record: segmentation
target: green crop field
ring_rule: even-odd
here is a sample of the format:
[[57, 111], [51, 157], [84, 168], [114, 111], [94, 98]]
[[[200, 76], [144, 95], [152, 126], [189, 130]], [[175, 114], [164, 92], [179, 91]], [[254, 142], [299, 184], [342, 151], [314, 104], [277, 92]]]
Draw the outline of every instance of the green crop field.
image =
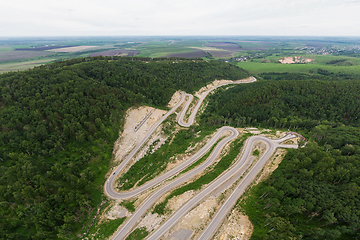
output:
[[16, 62], [4, 63], [0, 63], [0, 73], [3, 73], [11, 71], [24, 70], [32, 69], [33, 67], [38, 66], [43, 64], [52, 62], [56, 60], [57, 59], [42, 59], [40, 60], [34, 60], [22, 62]]
[[201, 47], [201, 46], [203, 42], [201, 41], [187, 41], [183, 42], [171, 41], [158, 41], [154, 42], [151, 42], [142, 44], [135, 47], [135, 49], [141, 51], [141, 54], [137, 56], [146, 57], [162, 57], [172, 53], [183, 53], [192, 52], [195, 50], [190, 47]]
[[[309, 71], [315, 71], [320, 68], [336, 73], [360, 74], [360, 59], [358, 58], [347, 57], [337, 56], [323, 56], [309, 55], [305, 55], [302, 57], [316, 59], [313, 62], [304, 64], [283, 64], [277, 61], [283, 57], [271, 57], [265, 58], [271, 60], [268, 63], [262, 62], [265, 59], [254, 59], [253, 61], [241, 62], [237, 63], [236, 65], [248, 71], [252, 74], [258, 74], [266, 72], [298, 72], [309, 73]], [[333, 60], [337, 60], [339, 59], [345, 59], [348, 61], [353, 63], [355, 65], [349, 66], [342, 66], [330, 64], [325, 64]]]
[[[86, 57], [92, 54], [110, 50], [120, 50], [118, 49], [136, 50], [142, 52], [137, 57], [149, 57], [153, 58], [162, 57], [180, 57], [191, 58], [198, 57], [207, 60], [211, 59], [228, 60], [247, 70], [252, 74], [260, 74], [264, 72], [303, 72], [307, 73], [321, 68], [336, 73], [341, 73], [358, 74], [360, 65], [358, 49], [359, 40], [355, 39], [325, 38], [304, 38], [266, 37], [177, 37], [94, 37], [72, 38], [46, 39], [12, 39], [0, 41], [0, 63], [7, 61], [13, 61], [18, 60], [25, 63], [19, 64], [12, 64], [1, 68], [1, 72], [28, 69], [23, 65], [31, 65], [34, 60], [38, 60], [40, 51], [12, 51], [12, 49], [54, 46], [99, 46], [95, 49], [86, 50], [72, 53], [56, 53], [44, 52], [44, 54], [52, 54], [46, 57], [59, 60], [70, 59], [80, 57]], [[279, 59], [288, 56], [300, 56], [306, 58], [316, 59], [312, 63], [304, 64], [283, 64], [279, 63]], [[246, 57], [246, 62], [236, 62], [235, 58]], [[327, 55], [320, 55], [322, 50]], [[336, 61], [332, 64], [327, 64], [332, 61]], [[25, 61], [31, 61], [26, 64]]]
[[9, 46], [5, 46], [7, 45], [3, 46], [0, 46], [0, 52], [3, 52], [10, 51], [13, 49]]

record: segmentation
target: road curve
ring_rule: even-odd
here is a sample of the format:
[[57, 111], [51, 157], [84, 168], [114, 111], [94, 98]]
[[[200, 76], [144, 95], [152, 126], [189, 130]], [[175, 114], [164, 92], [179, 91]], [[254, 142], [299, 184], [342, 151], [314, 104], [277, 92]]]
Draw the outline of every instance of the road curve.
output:
[[191, 114], [187, 123], [184, 122], [184, 118], [188, 108], [193, 98], [194, 97], [190, 94], [187, 94], [185, 95], [189, 97], [189, 100], [186, 105], [184, 109], [182, 111], [180, 115], [180, 117], [178, 121], [179, 125], [186, 127], [187, 127], [191, 126], [194, 122], [195, 117], [203, 101], [209, 93], [219, 87], [231, 84], [248, 83], [255, 82], [256, 80], [253, 76], [252, 78], [251, 76], [252, 80], [246, 81], [241, 80], [230, 82], [224, 83], [220, 85], [214, 87], [203, 93], [197, 104]]
[[[280, 143], [289, 139], [297, 137], [295, 135], [289, 134], [284, 137], [284, 138], [276, 140], [262, 139], [262, 141], [266, 143], [267, 147], [266, 151], [262, 155], [256, 163], [237, 185], [234, 191], [227, 198], [221, 208], [217, 211], [213, 217], [211, 222], [207, 226], [198, 239], [199, 240], [203, 240], [210, 239], [214, 235], [224, 219], [234, 206], [236, 204], [237, 200], [260, 172], [265, 165], [268, 159], [272, 156], [275, 151], [275, 149], [279, 147], [284, 148], [297, 148], [297, 145], [280, 145]], [[244, 156], [248, 154], [247, 152]]]
[[[179, 177], [172, 180], [145, 199], [134, 213], [116, 233], [113, 239], [124, 239], [136, 224], [141, 217], [162, 195], [178, 186], [189, 179], [206, 169], [216, 158], [225, 144], [238, 136], [237, 130], [231, 127], [224, 127], [218, 130], [215, 136], [199, 151], [185, 163], [149, 182], [131, 191], [123, 192], [116, 192], [114, 189], [114, 182], [117, 176], [140, 148], [160, 124], [180, 106], [184, 103], [186, 97], [188, 97], [186, 105], [183, 109], [178, 120], [179, 125], [187, 127], [193, 124], [197, 112], [206, 96], [212, 91], [218, 87], [231, 84], [247, 83], [257, 81], [252, 76], [252, 80], [246, 81], [235, 81], [223, 84], [206, 91], [202, 96], [189, 118], [187, 123], [183, 121], [186, 112], [193, 98], [192, 94], [187, 94], [181, 91], [181, 98], [180, 102], [160, 119], [150, 130], [144, 138], [130, 153], [125, 159], [116, 169], [114, 173], [107, 180], [104, 187], [105, 192], [110, 198], [117, 199], [123, 199], [130, 198], [150, 189], [154, 187], [176, 175], [184, 169], [200, 158], [206, 153], [225, 131], [230, 131], [231, 135], [225, 138], [218, 143], [208, 159], [204, 163]], [[247, 159], [242, 158], [235, 166], [225, 172], [205, 189], [195, 197], [195, 200], [189, 200], [194, 204], [187, 204], [188, 207], [182, 207], [183, 211], [178, 210], [175, 214], [179, 212], [183, 215], [187, 213], [196, 204], [208, 195], [215, 189], [219, 187], [224, 181], [228, 181], [239, 169], [246, 170], [243, 166]], [[150, 235], [149, 239], [158, 239], [157, 237], [151, 238], [156, 233], [161, 234], [159, 230], [166, 228], [166, 224], [171, 225], [175, 224], [176, 218], [171, 217], [156, 231]], [[265, 137], [256, 136], [246, 140], [250, 143]], [[278, 146], [278, 143], [262, 139], [270, 146], [275, 146], [274, 149]], [[244, 154], [251, 154], [251, 146], [253, 145], [248, 143]], [[204, 190], [209, 189], [208, 192]], [[272, 152], [274, 151], [266, 150]], [[175, 219], [175, 221], [170, 220]]]
[[[156, 230], [146, 239], [149, 240], [154, 240], [158, 239], [169, 230], [185, 215], [213, 192], [229, 180], [233, 181], [232, 184], [238, 179], [232, 177], [240, 171], [242, 175], [251, 164], [253, 159], [250, 157], [252, 153], [252, 148], [255, 142], [260, 141], [264, 142], [267, 146], [267, 149], [244, 179], [249, 179], [245, 182], [243, 179], [240, 183], [243, 190], [250, 184], [252, 180], [262, 168], [266, 162], [272, 155], [277, 147], [282, 147], [279, 143], [296, 136], [287, 136], [281, 139], [281, 141], [269, 139], [263, 136], [253, 136], [249, 138], [244, 146], [244, 151], [240, 159], [237, 160], [234, 165], [213, 181], [208, 186], [193, 197], [183, 205], [174, 213]], [[222, 207], [220, 213], [216, 215], [211, 223], [212, 225], [207, 228], [208, 230], [202, 239], [210, 239], [213, 233], [209, 231], [219, 226], [223, 219], [233, 206], [238, 198], [242, 194], [236, 190], [231, 196], [231, 201], [227, 201]]]
[[[232, 132], [230, 136], [226, 138], [217, 145], [219, 149], [223, 147], [226, 143], [232, 140], [238, 136], [238, 132], [234, 128], [228, 127], [221, 127], [217, 132], [201, 149], [187, 160], [178, 166], [148, 182], [130, 191], [122, 192], [108, 191], [108, 196], [110, 193], [112, 198], [121, 199], [125, 199], [133, 197], [158, 185], [169, 179], [184, 170], [195, 162], [208, 152], [211, 148], [219, 139], [224, 132], [228, 131]], [[207, 168], [212, 163], [209, 159], [203, 163], [194, 174], [197, 174]]]
[[144, 201], [137, 209], [130, 218], [121, 228], [117, 233], [113, 239], [125, 239], [125, 238], [141, 217], [157, 200], [167, 192], [182, 184], [203, 171], [216, 159], [224, 145], [225, 145], [231, 140], [238, 136], [238, 131], [231, 127], [222, 127], [218, 133], [231, 130], [232, 134], [220, 141], [212, 152], [209, 157], [204, 163], [197, 167], [187, 172], [179, 177], [172, 180], [164, 186], [159, 189], [148, 197]]
[[[123, 199], [130, 198], [138, 194], [147, 189], [142, 188], [142, 191], [134, 189], [134, 192], [130, 191], [124, 193], [120, 193], [114, 190], [114, 184], [115, 180], [136, 153], [143, 145], [160, 124], [170, 115], [174, 113], [176, 109], [180, 107], [184, 102], [186, 96], [190, 96], [188, 100], [185, 107], [183, 109], [180, 114], [181, 115], [178, 121], [179, 125], [184, 126], [191, 126], [183, 122], [183, 118], [190, 104], [193, 97], [191, 94], [187, 94], [182, 91], [181, 94], [181, 100], [155, 124], [152, 127], [146, 135], [142, 140], [129, 154], [114, 171], [114, 173], [109, 177], [104, 186], [104, 191], [109, 198], [116, 199]], [[190, 116], [189, 121], [193, 124], [197, 110], [199, 109], [200, 105], [205, 97], [213, 90], [219, 87], [226, 85], [232, 84], [249, 83], [257, 81], [254, 77], [250, 77], [253, 79], [247, 81], [241, 80], [225, 83], [211, 89], [204, 94], [201, 99], [197, 105], [197, 107]], [[156, 182], [152, 182], [152, 187], [158, 185], [154, 183]], [[148, 184], [147, 187], [151, 187]]]

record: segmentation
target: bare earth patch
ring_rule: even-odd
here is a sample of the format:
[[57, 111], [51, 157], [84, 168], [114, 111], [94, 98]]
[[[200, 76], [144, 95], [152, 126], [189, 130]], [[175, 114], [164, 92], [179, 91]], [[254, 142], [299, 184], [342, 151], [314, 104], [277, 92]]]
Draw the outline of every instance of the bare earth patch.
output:
[[151, 231], [154, 229], [158, 228], [160, 225], [160, 223], [166, 218], [163, 216], [159, 216], [157, 213], [153, 214], [150, 211], [142, 220], [139, 224], [138, 227], [139, 228], [145, 227], [149, 233]]
[[303, 63], [308, 63], [314, 61], [315, 59], [304, 58], [299, 56], [294, 56], [296, 57], [285, 57], [279, 60], [282, 64], [286, 64]]
[[[127, 111], [124, 129], [115, 144], [114, 149], [115, 161], [116, 165], [141, 141], [150, 129], [167, 111], [155, 109], [151, 107], [143, 106], [136, 108], [131, 108]], [[218, 207], [222, 200], [215, 196], [211, 196], [187, 214], [164, 238], [181, 229], [189, 229], [198, 234], [203, 226], [210, 221], [211, 217]], [[227, 221], [220, 227], [225, 230], [219, 232], [219, 237], [226, 233], [225, 238], [217, 238], [215, 239], [231, 239], [230, 236], [239, 236], [235, 233], [242, 233], [241, 237], [235, 239], [249, 239], [252, 231], [252, 226], [247, 217], [241, 214], [238, 210], [234, 209]], [[149, 212], [141, 221], [138, 227], [146, 227], [149, 232], [158, 227], [165, 218], [165, 216], [160, 216]], [[170, 199], [166, 207], [173, 212], [180, 208], [183, 204], [197, 193], [193, 191], [188, 191], [181, 195]], [[135, 161], [147, 152], [149, 145], [156, 140], [160, 138], [160, 143], [166, 138], [161, 135], [162, 130], [160, 126], [154, 133], [138, 154], [134, 156]], [[112, 219], [122, 216], [127, 216], [130, 214], [123, 207], [119, 205], [118, 201], [107, 213], [106, 218]], [[233, 82], [230, 80], [217, 80], [200, 89], [194, 96], [200, 97], [208, 90], [214, 87], [227, 82]], [[173, 167], [186, 159], [191, 153], [185, 153], [180, 156], [174, 156], [174, 163], [168, 165], [168, 169]], [[153, 111], [152, 114], [137, 132], [134, 131], [135, 125], [141, 121], [149, 111]], [[181, 95], [178, 90], [173, 96], [168, 106], [173, 107], [180, 101]], [[138, 196], [134, 204], [137, 208], [141, 203], [154, 189], [149, 191]], [[192, 152], [197, 149], [207, 141], [211, 136], [207, 136], [202, 143], [195, 144], [189, 151]], [[266, 129], [261, 131], [257, 129], [247, 129], [258, 133], [271, 131]], [[269, 175], [278, 166], [269, 166]], [[228, 146], [222, 150], [221, 156], [228, 150]], [[277, 154], [279, 163], [283, 154]], [[158, 202], [162, 202], [166, 196], [165, 194]], [[284, 135], [284, 133], [277, 132], [276, 135]], [[257, 146], [262, 150], [262, 143]], [[246, 81], [250, 79], [244, 79], [241, 81]], [[240, 129], [241, 133], [245, 129]]]
[[127, 209], [119, 204], [120, 203], [115, 202], [113, 206], [105, 213], [105, 218], [112, 220], [119, 218], [126, 217], [128, 217], [132, 215]]
[[[131, 108], [127, 111], [126, 116], [125, 124], [124, 125], [124, 129], [120, 136], [115, 143], [113, 152], [115, 156], [115, 162], [121, 161], [127, 154], [129, 154], [132, 149], [140, 143], [147, 133], [156, 122], [160, 120], [160, 119], [167, 111], [152, 108], [147, 106], [142, 106], [138, 108]], [[154, 111], [151, 115], [146, 121], [140, 128], [136, 133], [135, 128], [136, 124], [140, 122], [149, 111]], [[160, 137], [161, 127], [159, 127], [152, 136], [151, 139], [155, 136], [158, 140]], [[147, 151], [147, 149], [143, 149]]]
[[195, 193], [194, 192], [193, 190], [190, 190], [178, 196], [171, 198], [168, 202], [166, 207], [172, 211], [176, 211], [178, 209], [187, 201], [193, 197]]
[[190, 47], [190, 48], [203, 50], [204, 51], [225, 51], [227, 50], [220, 49], [213, 47]]
[[[212, 88], [220, 85], [225, 83], [234, 82], [233, 80], [214, 80], [214, 81], [206, 86], [203, 87], [193, 95], [197, 96], [195, 97], [201, 98], [204, 93]], [[250, 77], [248, 78], [243, 79], [239, 80], [236, 81], [240, 82], [244, 82], [249, 81], [253, 79], [254, 78]]]
[[70, 47], [60, 48], [47, 50], [45, 51], [58, 52], [76, 52], [84, 50], [91, 48], [95, 48], [99, 46], [76, 46], [74, 47]]
[[172, 228], [170, 233], [169, 232], [164, 235], [165, 238], [169, 236], [172, 233], [177, 231], [183, 228], [184, 229], [189, 229], [194, 231], [195, 232], [206, 224], [217, 207], [218, 206], [218, 202], [216, 198], [214, 197], [210, 197], [188, 213], [182, 219], [174, 228]]
[[178, 104], [180, 102], [181, 98], [180, 90], [179, 90], [175, 92], [172, 97], [168, 104], [168, 107], [172, 108], [176, 106], [176, 104]]
[[220, 232], [216, 235], [215, 235], [214, 239], [219, 240], [228, 240], [232, 239], [241, 240], [247, 240], [251, 238], [252, 232], [253, 230], [253, 226], [247, 215], [240, 213], [237, 209], [233, 209], [230, 216], [229, 217], [220, 228]]

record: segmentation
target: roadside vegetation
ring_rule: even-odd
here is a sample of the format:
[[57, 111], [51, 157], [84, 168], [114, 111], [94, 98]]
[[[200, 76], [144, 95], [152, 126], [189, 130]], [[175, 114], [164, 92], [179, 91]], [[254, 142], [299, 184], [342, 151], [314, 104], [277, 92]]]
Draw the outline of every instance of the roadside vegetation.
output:
[[[260, 127], [296, 131], [305, 136], [308, 143], [298, 150], [290, 150], [278, 167], [268, 179], [249, 190], [246, 197], [239, 203], [254, 225], [253, 239], [360, 239], [360, 137], [359, 133], [360, 121], [360, 55], [358, 39], [279, 39], [263, 38], [255, 41], [252, 37], [202, 40], [194, 38], [170, 40], [165, 37], [157, 40], [143, 38], [138, 41], [106, 39], [64, 40], [68, 46], [95, 45], [99, 48], [69, 53], [46, 53], [41, 49], [35, 53], [28, 52], [53, 43], [46, 41], [36, 43], [23, 40], [0, 40], [0, 72], [19, 70], [50, 61], [59, 61], [27, 71], [0, 74], [0, 239], [73, 239], [85, 232], [91, 237], [102, 239], [110, 236], [125, 218], [103, 221], [100, 227], [90, 227], [100, 204], [104, 199], [102, 189], [112, 156], [113, 145], [123, 124], [123, 116], [127, 108], [136, 105], [149, 105], [165, 109], [173, 93], [178, 90], [192, 92], [216, 79], [241, 79], [253, 74], [260, 81], [250, 84], [241, 84], [226, 90], [220, 89], [208, 97], [208, 106], [197, 121], [201, 125], [182, 130], [174, 137], [172, 144], [166, 143], [152, 155], [148, 154], [141, 160], [143, 165], [134, 165], [127, 178], [138, 176], [126, 189], [130, 188], [143, 177], [141, 185], [166, 168], [168, 158], [185, 151], [197, 132], [201, 130], [199, 140], [222, 125]], [[168, 200], [187, 191], [200, 189], [228, 168], [239, 152], [246, 136], [232, 143], [230, 153], [198, 179], [175, 190], [161, 203], [155, 206], [154, 212], [164, 214]], [[314, 59], [311, 63], [281, 64], [279, 58], [297, 56]], [[100, 52], [120, 53], [141, 54], [136, 57], [87, 57]], [[143, 239], [149, 233], [144, 229], [136, 229], [127, 239]], [[133, 202], [122, 202], [129, 211], [135, 211]], [[205, 156], [190, 167], [190, 169], [204, 160]], [[170, 134], [173, 129], [167, 128], [165, 134]]]
[[355, 239], [359, 238], [360, 220], [359, 208], [360, 178], [360, 145], [358, 128], [347, 126], [335, 126], [327, 125], [321, 127], [322, 134], [319, 135], [320, 126], [315, 127], [311, 132], [314, 141], [308, 143], [305, 148], [289, 151], [279, 166], [267, 180], [251, 189], [247, 198], [238, 204], [245, 210], [254, 226], [253, 239]]
[[151, 145], [146, 155], [130, 167], [128, 171], [117, 180], [117, 182], [121, 187], [118, 188], [121, 190], [128, 190], [132, 188], [137, 182], [137, 186], [140, 186], [144, 184], [154, 178], [165, 170], [168, 164], [172, 161], [180, 154], [184, 154], [187, 149], [202, 141], [204, 138], [215, 131], [215, 128], [205, 128], [202, 126], [192, 126], [189, 128], [180, 130], [174, 137], [169, 137], [162, 146], [153, 153], [151, 153], [152, 150]]
[[135, 207], [134, 204], [135, 200], [133, 201], [122, 201], [121, 204], [123, 206], [130, 212], [134, 212], [135, 211]]
[[112, 220], [106, 220], [92, 229], [90, 229], [89, 233], [85, 236], [88, 236], [89, 239], [106, 239], [113, 235], [114, 233], [120, 225], [124, 222], [126, 218], [124, 217], [122, 218], [120, 218]]
[[141, 228], [138, 228], [133, 231], [126, 239], [127, 240], [141, 240], [146, 238], [146, 235], [147, 237], [149, 233], [147, 232], [145, 227]]
[[123, 115], [129, 107], [138, 104], [150, 104], [164, 107], [176, 90], [180, 89], [190, 92], [219, 77], [227, 79], [240, 79], [248, 76], [246, 72], [234, 66], [220, 62], [180, 61], [175, 65], [170, 61], [153, 61], [149, 63], [129, 58], [112, 58], [95, 57], [86, 59], [76, 59], [55, 63], [22, 72], [14, 72], [0, 75], [0, 193], [0, 216], [0, 238], [9, 239], [44, 239], [69, 238], [82, 231], [82, 226], [90, 223], [90, 217], [102, 200], [102, 189], [112, 156], [113, 143], [118, 137], [119, 128], [123, 125]]
[[179, 188], [171, 192], [169, 196], [166, 197], [164, 201], [158, 204], [154, 208], [153, 213], [156, 213], [160, 215], [164, 215], [166, 211], [166, 206], [168, 202], [171, 198], [182, 194], [188, 191], [193, 190], [199, 190], [202, 186], [207, 184], [211, 182], [223, 172], [235, 161], [238, 154], [243, 145], [244, 141], [251, 135], [249, 134], [245, 134], [231, 143], [229, 152], [224, 156], [222, 157], [220, 161], [215, 164], [210, 171], [205, 172], [204, 174], [194, 181]]
[[358, 129], [360, 124], [358, 113], [360, 86], [359, 80], [339, 79], [335, 82], [331, 77], [320, 80], [268, 80], [245, 85], [238, 85], [226, 91], [219, 90], [216, 94], [209, 96], [209, 104], [201, 118], [204, 124], [213, 125], [225, 124], [242, 127], [247, 126], [253, 126], [297, 131], [306, 137], [308, 142], [305, 147], [295, 150], [289, 150], [284, 159], [279, 166], [267, 180], [252, 188], [239, 204], [246, 212], [254, 226], [253, 239], [354, 239], [359, 238], [360, 222], [360, 203], [359, 199], [360, 187], [360, 138]]

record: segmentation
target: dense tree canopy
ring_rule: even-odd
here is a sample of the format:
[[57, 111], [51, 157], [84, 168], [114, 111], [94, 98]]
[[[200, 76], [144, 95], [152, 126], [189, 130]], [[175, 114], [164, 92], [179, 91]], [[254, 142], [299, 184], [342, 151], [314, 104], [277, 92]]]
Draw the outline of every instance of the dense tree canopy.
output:
[[[360, 202], [359, 198], [360, 190], [360, 148], [359, 129], [345, 126], [336, 127], [326, 126], [317, 126], [316, 128], [322, 128], [326, 134], [321, 138], [320, 144], [314, 143], [308, 143], [305, 148], [290, 150], [283, 161], [267, 181], [256, 188], [254, 192], [256, 203], [249, 202], [250, 207], [262, 212], [264, 222], [256, 221], [260, 225], [266, 225], [265, 234], [260, 234], [261, 230], [256, 232], [254, 238], [259, 237], [267, 239], [289, 239], [294, 237], [308, 239], [358, 239], [360, 235]], [[279, 227], [278, 222], [286, 223], [286, 230]], [[335, 135], [341, 137], [339, 141]], [[312, 131], [316, 135], [316, 129]]]
[[260, 123], [263, 127], [312, 128], [322, 121], [337, 122], [347, 124], [360, 125], [360, 80], [342, 81], [337, 82], [331, 81], [305, 80], [303, 81], [263, 81], [250, 84], [237, 85], [230, 89], [210, 96], [209, 101], [209, 105], [202, 116], [209, 124], [218, 122], [219, 118], [224, 123], [224, 119], [231, 120], [234, 125], [239, 125], [249, 124], [256, 125]]
[[360, 80], [325, 81], [315, 80], [268, 80], [249, 84], [239, 85], [225, 91], [221, 90], [216, 94], [211, 95], [208, 106], [201, 118], [203, 122], [210, 124], [232, 124], [236, 126], [258, 126], [289, 129], [295, 130], [306, 135], [308, 142], [306, 147], [290, 151], [268, 180], [253, 189], [244, 206], [255, 228], [252, 238], [257, 239], [360, 239], [360, 219], [360, 134], [359, 129]]
[[26, 71], [0, 75], [0, 222], [0, 239], [53, 239], [59, 237], [66, 237], [77, 231], [86, 217], [92, 210], [99, 198], [105, 173], [107, 172], [113, 143], [117, 137], [123, 112], [129, 107], [136, 104], [150, 104], [158, 106], [165, 106], [175, 91], [180, 89], [190, 92], [217, 78], [240, 79], [249, 76], [246, 72], [229, 64], [218, 62], [204, 62], [199, 60], [167, 61], [150, 61], [150, 59], [135, 60], [130, 58], [115, 58], [112, 62], [109, 58], [95, 57], [97, 58], [75, 59], [56, 63]]

